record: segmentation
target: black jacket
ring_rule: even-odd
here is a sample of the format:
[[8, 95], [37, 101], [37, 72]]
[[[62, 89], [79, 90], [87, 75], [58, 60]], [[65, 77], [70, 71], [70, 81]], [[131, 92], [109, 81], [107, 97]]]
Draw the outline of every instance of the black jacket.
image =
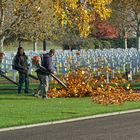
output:
[[13, 63], [15, 64], [13, 64], [15, 69], [18, 68], [19, 68], [23, 69], [28, 70], [28, 57], [26, 55], [20, 56], [21, 55], [16, 55], [13, 61], [15, 61]]

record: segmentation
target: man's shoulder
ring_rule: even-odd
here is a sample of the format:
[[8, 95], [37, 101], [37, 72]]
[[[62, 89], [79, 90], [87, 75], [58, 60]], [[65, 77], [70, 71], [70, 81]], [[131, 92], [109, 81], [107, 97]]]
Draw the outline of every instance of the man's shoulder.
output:
[[27, 59], [28, 59], [28, 57], [25, 53], [24, 57]]
[[20, 57], [16, 54], [14, 57], [14, 59], [18, 59]]
[[45, 53], [41, 55], [43, 55], [43, 57], [50, 57], [49, 54], [50, 53]]
[[49, 54], [43, 54], [43, 59], [46, 60], [50, 60], [51, 58]]

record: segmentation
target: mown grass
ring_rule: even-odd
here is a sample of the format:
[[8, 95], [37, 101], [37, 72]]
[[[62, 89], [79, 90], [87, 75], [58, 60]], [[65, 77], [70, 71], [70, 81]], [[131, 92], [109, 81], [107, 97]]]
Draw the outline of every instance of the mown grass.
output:
[[[4, 50], [5, 52], [8, 51], [16, 52], [19, 45], [18, 42], [13, 42], [13, 43], [7, 46], [4, 46]], [[25, 49], [23, 50], [27, 51], [31, 50], [29, 51], [33, 50], [33, 42], [31, 42], [25, 41], [21, 43], [21, 46]], [[62, 49], [62, 47], [51, 42], [47, 41], [47, 45], [46, 46], [47, 50], [54, 49]], [[37, 50], [43, 50], [43, 42], [39, 41], [37, 43]]]
[[[127, 102], [123, 104], [119, 105], [111, 105], [105, 106], [94, 103], [93, 103], [89, 97], [79, 98], [57, 98], [45, 100], [39, 98], [33, 97], [31, 94], [27, 95], [23, 94], [19, 96], [16, 92], [16, 86], [8, 85], [2, 85], [1, 83], [0, 88], [7, 88], [7, 90], [0, 90], [0, 128], [30, 124], [40, 123], [43, 122], [47, 122], [66, 119], [75, 118], [79, 117], [106, 113], [120, 111], [135, 109], [136, 109], [140, 108], [140, 102]], [[33, 88], [36, 88], [36, 84], [30, 86]], [[13, 90], [10, 89], [13, 88]]]

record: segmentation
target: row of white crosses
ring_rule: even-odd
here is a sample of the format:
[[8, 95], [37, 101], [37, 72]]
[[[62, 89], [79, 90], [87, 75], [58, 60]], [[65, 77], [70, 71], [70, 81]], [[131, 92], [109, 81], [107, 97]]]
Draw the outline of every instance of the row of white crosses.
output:
[[[130, 80], [132, 80], [132, 75], [136, 74], [139, 70], [140, 66], [140, 52], [133, 48], [131, 49], [107, 49], [99, 50], [101, 49], [93, 50], [81, 50], [79, 51], [75, 50], [71, 51], [67, 50], [63, 51], [64, 50], [57, 50], [55, 55], [53, 59], [53, 62], [54, 66], [56, 69], [57, 74], [66, 74], [69, 70], [76, 69], [80, 67], [89, 67], [94, 71], [96, 71], [100, 66], [104, 67], [107, 66], [111, 68], [112, 70], [112, 77], [114, 77], [114, 74], [118, 72], [119, 71], [124, 72], [129, 71], [130, 76]], [[15, 54], [13, 53], [6, 53], [4, 60], [2, 62], [2, 67], [3, 71], [11, 71], [13, 80], [16, 80], [16, 71], [12, 69], [12, 60]], [[34, 70], [31, 63], [31, 58], [36, 55], [40, 55], [39, 56], [44, 52], [35, 52], [31, 51], [33, 52], [26, 52], [29, 58], [30, 70], [30, 72], [34, 71]], [[109, 74], [107, 71], [107, 82], [109, 82]], [[99, 75], [100, 73], [98, 72], [97, 74]]]
[[[93, 69], [93, 71], [94, 71], [99, 68], [100, 65], [105, 66], [109, 66], [112, 70], [112, 77], [114, 77], [114, 73], [119, 71], [124, 72], [124, 73], [129, 71], [130, 80], [132, 80], [132, 75], [137, 73], [139, 69], [140, 65], [140, 52], [135, 49], [126, 49], [128, 50], [120, 49], [108, 49], [110, 50], [105, 49], [103, 50], [98, 50], [92, 51], [94, 50], [87, 50], [89, 51], [82, 50], [80, 51], [80, 55], [76, 56], [76, 51], [70, 52], [71, 51], [66, 51], [60, 52], [62, 51], [57, 52], [56, 58], [55, 61], [56, 63], [54, 64], [62, 70], [61, 72], [65, 73], [69, 71], [67, 70], [70, 68], [77, 68], [78, 66], [82, 67], [86, 67], [87, 66]], [[101, 61], [103, 62], [99, 63], [101, 59]], [[57, 65], [60, 64], [60, 67]], [[108, 75], [107, 77], [109, 77]], [[69, 63], [70, 62], [72, 63]]]

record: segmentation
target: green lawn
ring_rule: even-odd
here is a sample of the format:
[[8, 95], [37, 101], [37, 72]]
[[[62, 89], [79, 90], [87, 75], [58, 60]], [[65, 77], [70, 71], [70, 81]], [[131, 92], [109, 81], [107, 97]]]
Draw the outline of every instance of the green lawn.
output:
[[98, 114], [120, 111], [140, 108], [140, 102], [126, 102], [125, 104], [119, 105], [111, 105], [105, 106], [93, 103], [90, 98], [86, 97], [87, 98], [58, 98], [45, 100], [33, 97], [30, 95], [18, 95], [17, 96], [16, 91], [13, 90], [9, 91], [0, 91], [0, 128], [4, 128], [6, 127], [22, 125], [29, 124], [33, 124], [37, 123], [53, 121], [58, 120], [73, 118]]
[[131, 88], [135, 90], [140, 90], [140, 83], [138, 82], [136, 83], [131, 83], [130, 89]]
[[[8, 45], [10, 46], [4, 46], [4, 51], [14, 51], [12, 52], [17, 51], [18, 45], [19, 47], [18, 42], [13, 42], [15, 43]], [[33, 42], [22, 42], [21, 45], [24, 49], [26, 51], [33, 50]], [[48, 41], [47, 44], [47, 50], [54, 49], [62, 49], [62, 47], [58, 45], [52, 43]], [[37, 50], [43, 50], [43, 42], [39, 41], [37, 43]]]
[[[98, 114], [127, 110], [136, 109], [140, 108], [140, 102], [127, 102], [123, 104], [119, 105], [111, 105], [105, 106], [93, 103], [89, 97], [79, 98], [57, 98], [46, 100], [34, 97], [30, 94], [31, 95], [18, 95], [16, 89], [18, 88], [14, 85], [10, 84], [1, 84], [0, 87], [0, 128], [23, 125], [28, 124], [33, 124], [37, 123], [53, 121], [58, 120], [73, 118]], [[139, 84], [133, 84], [132, 87], [136, 89], [140, 87]], [[32, 84], [30, 89], [33, 89], [37, 88], [37, 84]], [[54, 86], [56, 85], [52, 85], [50, 86]]]

